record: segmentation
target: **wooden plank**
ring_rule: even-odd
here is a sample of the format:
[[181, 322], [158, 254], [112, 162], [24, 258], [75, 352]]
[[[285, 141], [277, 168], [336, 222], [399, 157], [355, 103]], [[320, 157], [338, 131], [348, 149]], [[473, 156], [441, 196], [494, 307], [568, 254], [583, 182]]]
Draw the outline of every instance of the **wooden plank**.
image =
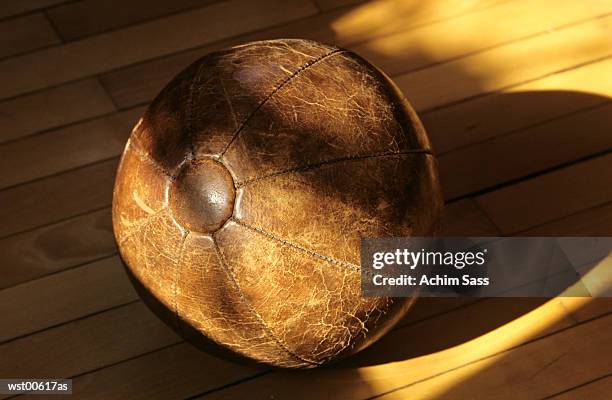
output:
[[399, 16], [405, 19], [419, 19], [426, 17], [428, 18], [422, 21], [426, 23], [442, 18], [446, 15], [459, 15], [474, 10], [475, 6], [480, 8], [502, 3], [508, 0], [491, 0], [485, 1], [467, 2], [459, 0], [442, 0], [435, 2], [420, 2], [412, 0], [381, 0], [374, 2], [369, 2], [366, 0], [314, 0], [318, 7], [323, 11], [328, 11], [349, 6], [358, 6], [347, 9], [358, 15], [363, 15], [360, 19], [364, 22], [372, 24], [375, 23], [379, 24], [382, 30], [382, 20], [388, 21]]
[[396, 76], [395, 81], [412, 102], [417, 110], [423, 111], [522, 83], [610, 55], [609, 38], [612, 32], [612, 17], [604, 17], [563, 28], [530, 38], [498, 47], [467, 57], [425, 69]]
[[62, 325], [0, 345], [0, 359], [4, 360], [0, 365], [0, 376], [7, 377], [69, 377], [127, 359], [180, 341], [172, 331], [164, 325], [139, 301], [128, 305], [82, 319], [69, 324]]
[[45, 17], [42, 13], [36, 13], [17, 18], [7, 20], [0, 22], [0, 58], [12, 56], [17, 54], [24, 53], [57, 44], [61, 43], [61, 41]]
[[[580, 282], [565, 290], [561, 295], [559, 301], [575, 320], [580, 321], [586, 321], [607, 313], [612, 313], [612, 298], [610, 294], [612, 290], [612, 253], [608, 256], [592, 264], [584, 267], [580, 269], [581, 277]], [[583, 289], [587, 289], [591, 297], [585, 297]]]
[[310, 15], [316, 12], [315, 6], [309, 0], [298, 0], [290, 2], [279, 0], [266, 0], [255, 2], [248, 0], [230, 0], [191, 11], [113, 31], [45, 50], [14, 58], [0, 62], [0, 98], [6, 98], [48, 87], [161, 56], [202, 45], [236, 35]]
[[385, 0], [368, 2], [347, 8], [342, 8], [344, 12], [331, 22], [330, 26], [335, 33], [334, 41], [348, 47], [365, 41], [414, 29], [423, 26], [468, 14], [504, 3], [512, 0], [479, 0], [468, 2], [460, 0], [443, 0], [432, 2], [421, 2], [413, 0]]
[[417, 398], [425, 396], [442, 399], [474, 397], [504, 399], [529, 398], [543, 398], [610, 372], [610, 357], [612, 357], [612, 342], [606, 334], [601, 333], [612, 330], [612, 316], [607, 316], [513, 350], [476, 362], [464, 367], [393, 392], [377, 398], [388, 400], [395, 399]]
[[612, 298], [606, 298], [602, 297], [598, 298], [584, 297], [560, 297], [558, 299], [572, 317], [578, 321], [586, 321], [606, 313], [612, 312]]
[[[438, 2], [419, 2], [420, 12], [400, 17], [401, 23], [390, 25], [387, 18], [392, 13], [399, 2], [394, 0], [368, 3], [327, 12], [249, 34], [238, 36], [196, 49], [114, 71], [102, 76], [103, 82], [117, 104], [123, 108], [139, 104], [143, 104], [151, 100], [172, 77], [192, 62], [210, 52], [223, 48], [250, 41], [279, 38], [303, 38], [332, 43], [345, 47], [351, 47], [352, 43], [363, 41], [375, 35], [412, 29], [421, 25], [467, 13], [497, 4], [500, 0], [481, 0], [468, 2], [452, 0], [446, 0]], [[377, 18], [369, 18], [371, 14], [379, 15]]]
[[[204, 399], [247, 398], [257, 399], [280, 398], [304, 399], [319, 398], [323, 399], [340, 398], [367, 398], [404, 385], [416, 382], [483, 359], [570, 326], [574, 323], [568, 319], [562, 307], [553, 300], [525, 313], [529, 309], [536, 307], [538, 303], [532, 299], [490, 299], [423, 322], [388, 334], [377, 344], [352, 359], [347, 360], [347, 365], [318, 370], [305, 371], [301, 373], [279, 371], [200, 397]], [[611, 318], [606, 318], [607, 324], [612, 323]], [[308, 386], [308, 391], [300, 390]], [[517, 319], [517, 313], [522, 316]]]
[[[73, 394], [66, 396], [54, 396], [54, 398], [63, 399], [83, 398], [104, 400], [108, 399], [145, 400], [177, 398], [186, 398], [236, 381], [256, 374], [266, 368], [261, 366], [247, 366], [214, 358], [186, 343], [182, 343], [135, 359], [88, 374], [83, 375], [73, 379]], [[23, 399], [36, 399], [41, 396], [24, 396]]]
[[[174, 76], [193, 62], [217, 48], [215, 45], [201, 48], [130, 66], [104, 74], [100, 78], [108, 92], [118, 106], [123, 109], [150, 102]], [[233, 41], [227, 41], [230, 43], [234, 44]], [[257, 36], [253, 35], [248, 38]]]
[[0, 102], [0, 126], [2, 127], [0, 135], [0, 142], [17, 139], [43, 130], [52, 128], [108, 113], [114, 111], [114, 104], [96, 79], [87, 79], [66, 85]]
[[0, 291], [0, 313], [3, 317], [0, 323], [0, 342], [2, 342], [97, 312], [136, 300], [138, 297], [127, 277], [119, 257], [115, 256], [57, 274], [52, 275]]
[[455, 311], [464, 307], [470, 306], [482, 300], [477, 298], [458, 298], [428, 297], [417, 299], [413, 307], [408, 313], [393, 329], [394, 330], [401, 329], [421, 322], [431, 318], [443, 318], [442, 316], [447, 313]]
[[64, 40], [69, 41], [153, 19], [212, 3], [216, 0], [176, 0], [171, 2], [162, 0], [85, 0], [69, 3], [48, 9], [48, 15], [61, 36]]
[[500, 92], [491, 94], [430, 112], [421, 114], [422, 121], [428, 132], [438, 155], [472, 144], [478, 143], [500, 135], [526, 128], [534, 125], [606, 103], [612, 96], [612, 81], [597, 79], [612, 70], [612, 57], [608, 59], [565, 71], [530, 82], [505, 89]]
[[[0, 189], [4, 188], [74, 168], [120, 155], [130, 134], [132, 128], [136, 123], [143, 112], [144, 108], [136, 108], [125, 112], [113, 114], [40, 134], [0, 146]], [[29, 159], [27, 163], [23, 163], [23, 154], [27, 154]]]
[[[607, 204], [582, 211], [576, 213], [542, 225], [534, 227], [520, 233], [521, 235], [542, 236], [563, 236], [567, 235], [582, 236], [608, 236], [612, 235], [612, 202]], [[572, 316], [579, 321], [585, 321], [608, 312], [612, 312], [612, 298], [592, 298], [560, 297], [559, 300]]]
[[550, 398], [552, 400], [569, 400], [578, 399], [601, 400], [605, 400], [609, 399], [612, 386], [612, 374], [608, 374], [604, 376], [565, 391]]
[[115, 254], [117, 250], [112, 230], [111, 213], [110, 207], [104, 209], [12, 236], [0, 240], [0, 253], [3, 259], [2, 272], [0, 276], [0, 289], [15, 285], [75, 266]]
[[439, 232], [439, 236], [494, 236], [500, 233], [498, 230], [484, 213], [472, 199], [466, 199], [455, 202], [446, 205]]
[[554, 221], [539, 225], [522, 232], [520, 234], [535, 236], [552, 236], [556, 235], [560, 236], [564, 235], [585, 236], [612, 236], [612, 203], [608, 203], [602, 205], [560, 218]]
[[29, 12], [42, 9], [47, 7], [65, 2], [66, 0], [22, 0], [18, 1], [3, 1], [0, 5], [0, 18], [4, 18]]
[[[560, 2], [551, 0], [505, 2], [494, 7], [483, 8], [479, 11], [412, 30], [405, 30], [367, 40], [352, 47], [357, 53], [370, 60], [389, 75], [394, 76], [443, 62], [497, 46], [551, 31], [579, 21], [584, 21], [612, 11], [612, 7], [607, 0], [598, 0], [586, 2]], [[389, 11], [387, 18], [387, 25], [400, 24], [412, 14], [419, 13], [423, 3], [419, 4], [415, 3], [405, 7], [405, 12], [400, 5]], [[441, 6], [440, 2], [430, 2], [430, 7]], [[547, 17], [541, 18], [544, 13]]]
[[[473, 193], [561, 165], [582, 159], [591, 155], [612, 150], [612, 101], [602, 106], [580, 112], [529, 128], [501, 136], [456, 150], [444, 154], [438, 158], [441, 182], [446, 200]], [[580, 131], [580, 138], [575, 137]]]
[[0, 237], [2, 237], [62, 220], [72, 216], [96, 210], [109, 205], [112, 197], [112, 187], [118, 162], [116, 158], [79, 169], [9, 189], [0, 192], [0, 220], [4, 221], [0, 227]]
[[365, 2], [362, 0], [314, 0], [318, 7], [323, 11], [327, 11], [344, 6], [351, 5], [359, 4]]
[[612, 198], [612, 176], [609, 172], [612, 166], [612, 155], [608, 154], [564, 168], [476, 197], [476, 201], [499, 228], [503, 234], [509, 234], [525, 230], [531, 227], [609, 202]]

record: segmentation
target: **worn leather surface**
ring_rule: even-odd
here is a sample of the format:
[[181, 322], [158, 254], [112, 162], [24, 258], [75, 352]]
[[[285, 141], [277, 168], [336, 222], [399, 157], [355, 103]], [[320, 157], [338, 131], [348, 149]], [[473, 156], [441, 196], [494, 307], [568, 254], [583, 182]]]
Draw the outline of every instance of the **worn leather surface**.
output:
[[427, 136], [411, 107], [387, 77], [355, 54], [333, 47], [305, 40], [277, 40], [251, 43], [208, 55], [185, 69], [158, 95], [132, 133], [119, 166], [113, 199], [113, 225], [120, 252], [142, 296], [160, 316], [193, 343], [212, 342], [240, 356], [282, 367], [311, 368], [359, 351], [380, 337], [406, 313], [414, 299], [368, 298], [360, 297], [359, 246], [361, 237], [426, 235], [433, 234], [442, 204], [435, 163]]

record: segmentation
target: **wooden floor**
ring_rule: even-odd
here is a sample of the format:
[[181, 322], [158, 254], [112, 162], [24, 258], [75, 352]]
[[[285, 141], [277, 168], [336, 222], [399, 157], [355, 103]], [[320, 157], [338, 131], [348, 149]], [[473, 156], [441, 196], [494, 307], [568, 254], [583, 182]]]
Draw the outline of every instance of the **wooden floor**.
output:
[[[72, 377], [75, 398], [96, 399], [369, 399], [612, 399], [612, 299], [559, 297], [548, 301], [533, 299], [426, 299], [391, 333], [369, 350], [341, 364], [322, 370], [294, 372], [234, 364], [194, 350], [156, 319], [138, 299], [120, 265], [111, 230], [110, 214], [111, 190], [119, 155], [132, 126], [157, 91], [189, 62], [214, 49], [262, 38], [301, 37], [335, 43], [357, 51], [392, 76], [418, 110], [437, 150], [447, 207], [443, 230], [446, 235], [612, 235], [612, 0], [497, 0], [381, 1], [321, 0], [78, 0], [19, 0], [0, 3], [0, 377]], [[612, 262], [599, 268], [609, 274]]]

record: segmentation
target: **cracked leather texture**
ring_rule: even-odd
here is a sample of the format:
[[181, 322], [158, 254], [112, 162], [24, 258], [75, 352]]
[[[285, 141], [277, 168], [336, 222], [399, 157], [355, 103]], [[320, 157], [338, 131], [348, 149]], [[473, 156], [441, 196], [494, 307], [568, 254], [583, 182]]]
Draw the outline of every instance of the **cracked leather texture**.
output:
[[123, 153], [116, 180], [113, 199], [113, 227], [120, 251], [130, 276], [145, 302], [165, 321], [192, 343], [204, 348], [281, 367], [312, 368], [363, 350], [389, 330], [409, 309], [414, 299], [360, 297], [359, 247], [361, 237], [432, 235], [443, 207], [435, 163], [426, 134], [408, 102], [386, 76], [357, 55], [338, 48], [306, 40], [275, 40], [256, 42], [213, 53], [190, 65], [164, 88], [135, 127]]

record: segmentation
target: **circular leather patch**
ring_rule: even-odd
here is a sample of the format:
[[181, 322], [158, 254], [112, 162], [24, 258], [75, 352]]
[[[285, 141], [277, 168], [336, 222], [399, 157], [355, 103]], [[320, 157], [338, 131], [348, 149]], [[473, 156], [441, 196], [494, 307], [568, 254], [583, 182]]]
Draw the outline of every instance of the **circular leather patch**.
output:
[[232, 214], [234, 204], [235, 192], [233, 181], [229, 171], [220, 163], [211, 159], [185, 163], [170, 188], [170, 208], [177, 223], [191, 231], [206, 233], [211, 233], [217, 230], [229, 219]]

